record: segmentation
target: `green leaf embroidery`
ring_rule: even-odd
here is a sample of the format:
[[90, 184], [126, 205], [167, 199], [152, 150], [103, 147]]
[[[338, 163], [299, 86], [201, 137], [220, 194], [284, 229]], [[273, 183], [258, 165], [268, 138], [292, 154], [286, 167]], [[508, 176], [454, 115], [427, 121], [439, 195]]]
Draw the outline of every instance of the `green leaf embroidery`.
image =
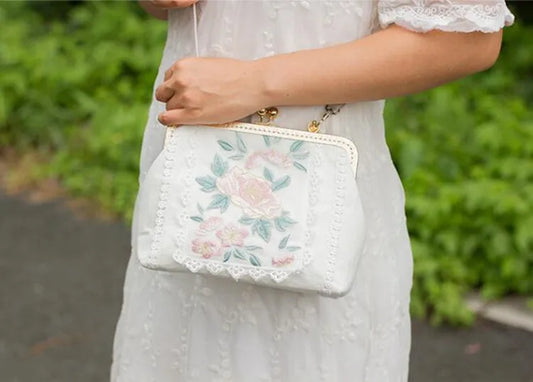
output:
[[240, 160], [244, 158], [244, 155], [242, 154], [235, 154], [237, 155], [233, 155], [229, 157], [229, 159], [236, 160]]
[[279, 180], [275, 181], [272, 185], [272, 191], [277, 191], [283, 188], [288, 186], [290, 183], [290, 178], [289, 176], [285, 176], [285, 177]]
[[290, 246], [285, 249], [291, 252], [297, 251], [297, 250], [301, 249], [301, 247], [295, 246]]
[[202, 217], [198, 216], [191, 216], [191, 218], [190, 216], [191, 220], [198, 222], [202, 222], [205, 220]]
[[228, 166], [226, 162], [217, 154], [216, 154], [213, 161], [212, 166], [211, 164], [211, 169], [214, 175], [218, 177], [223, 176], [226, 171]]
[[270, 137], [265, 135], [263, 135], [263, 138], [265, 142], [266, 146], [270, 146], [271, 142], [270, 141]]
[[203, 188], [201, 190], [205, 192], [210, 192], [216, 189], [216, 180], [214, 177], [210, 176], [206, 176], [202, 177], [195, 178], [196, 182]]
[[202, 207], [201, 207], [199, 203], [197, 203], [197, 208], [201, 216], [202, 214], [203, 216], [204, 211]]
[[224, 253], [223, 262], [227, 262], [230, 259], [232, 252], [233, 251], [229, 250]]
[[261, 263], [258, 257], [253, 254], [250, 254], [249, 259], [250, 263], [255, 266], [261, 266]]
[[239, 218], [239, 222], [245, 225], [250, 225], [256, 222], [256, 220], [255, 218], [251, 218], [244, 216], [240, 219]]
[[247, 152], [247, 148], [245, 143], [240, 134], [236, 133], [237, 143], [237, 147], [240, 152], [245, 153]]
[[233, 248], [233, 255], [237, 258], [244, 260], [246, 259], [245, 254], [240, 250], [236, 248]]
[[274, 222], [276, 229], [280, 232], [285, 232], [286, 229], [290, 226], [297, 223], [296, 221], [285, 215], [275, 218]]
[[305, 172], [307, 172], [307, 171], [306, 167], [301, 164], [302, 163], [297, 162], [293, 162], [294, 167], [296, 167], [296, 168]]
[[271, 182], [273, 182], [274, 181], [272, 172], [267, 168], [265, 167], [263, 172], [265, 179], [266, 179]]
[[221, 148], [226, 151], [233, 151], [234, 149], [232, 145], [228, 142], [223, 140], [219, 140], [217, 141]]
[[297, 223], [297, 222], [288, 216], [288, 212], [284, 211], [282, 217], [284, 220], [290, 224], [294, 224]]
[[279, 244], [278, 248], [280, 249], [284, 249], [286, 246], [289, 239], [290, 235], [288, 235], [282, 239]]
[[304, 143], [304, 141], [298, 140], [300, 141], [295, 141], [290, 147], [290, 152], [295, 152], [299, 150], [302, 146]]
[[302, 160], [306, 159], [310, 154], [309, 152], [306, 152], [302, 153], [292, 153], [292, 155], [295, 159]]
[[229, 204], [229, 197], [226, 195], [220, 194], [216, 194], [211, 202], [208, 206], [207, 209], [215, 209], [220, 208], [221, 212], [223, 212], [228, 208]]
[[261, 249], [261, 247], [257, 246], [245, 246], [245, 249], [249, 251], [252, 251]]
[[257, 219], [252, 228], [253, 231], [257, 232], [260, 237], [266, 242], [270, 241], [271, 233], [272, 223], [269, 221], [261, 219]]

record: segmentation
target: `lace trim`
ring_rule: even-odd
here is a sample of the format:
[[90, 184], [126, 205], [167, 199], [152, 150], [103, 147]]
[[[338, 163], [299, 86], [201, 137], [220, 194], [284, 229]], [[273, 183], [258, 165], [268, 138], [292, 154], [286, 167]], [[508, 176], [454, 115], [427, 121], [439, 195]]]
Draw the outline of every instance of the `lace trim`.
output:
[[488, 33], [497, 31], [507, 25], [511, 25], [514, 21], [514, 17], [504, 3], [500, 3], [492, 5], [482, 4], [458, 4], [452, 5], [445, 3], [429, 5], [405, 5], [397, 6], [395, 1], [386, 1], [382, 0], [379, 4], [378, 9], [380, 26], [385, 27], [394, 23], [415, 31], [422, 32], [426, 32], [432, 29], [439, 29], [445, 31], [470, 32], [478, 31]]
[[173, 166], [174, 159], [173, 154], [175, 150], [174, 146], [176, 142], [173, 132], [169, 136], [169, 147], [165, 148], [165, 154], [164, 152], [165, 159], [162, 184], [160, 191], [160, 196], [158, 204], [158, 208], [156, 214], [154, 233], [147, 261], [148, 264], [155, 264], [155, 259], [160, 249], [160, 243], [163, 231], [165, 211], [167, 206], [168, 194], [170, 187], [171, 173], [171, 169]]
[[312, 159], [312, 164], [309, 175], [309, 179], [310, 185], [308, 195], [308, 199], [309, 203], [306, 221], [307, 227], [304, 238], [305, 240], [305, 248], [303, 254], [303, 268], [312, 262], [313, 258], [311, 250], [312, 246], [313, 238], [311, 227], [311, 225], [315, 223], [316, 219], [315, 207], [318, 202], [318, 197], [320, 178], [316, 170], [321, 166], [322, 162], [320, 151], [316, 150], [313, 154]]
[[[177, 219], [180, 229], [176, 232], [175, 241], [176, 246], [179, 248], [184, 245], [186, 238], [186, 225], [190, 218], [186, 212], [189, 204], [191, 192], [190, 189], [193, 183], [192, 166], [193, 168], [197, 160], [194, 151], [197, 146], [196, 141], [191, 137], [189, 143], [193, 150], [188, 153], [185, 159], [186, 164], [185, 179], [184, 179], [186, 186], [179, 196], [183, 207], [182, 212], [178, 214]], [[175, 151], [175, 141], [171, 139], [167, 148], [173, 148]], [[175, 130], [171, 129], [173, 135]]]
[[339, 155], [336, 165], [337, 170], [336, 179], [336, 185], [335, 204], [333, 216], [333, 221], [330, 226], [330, 236], [329, 245], [330, 249], [328, 255], [325, 282], [322, 291], [323, 294], [328, 295], [332, 293], [331, 288], [334, 280], [335, 268], [340, 232], [343, 225], [344, 205], [346, 193], [345, 189], [346, 169], [344, 165], [344, 155]]

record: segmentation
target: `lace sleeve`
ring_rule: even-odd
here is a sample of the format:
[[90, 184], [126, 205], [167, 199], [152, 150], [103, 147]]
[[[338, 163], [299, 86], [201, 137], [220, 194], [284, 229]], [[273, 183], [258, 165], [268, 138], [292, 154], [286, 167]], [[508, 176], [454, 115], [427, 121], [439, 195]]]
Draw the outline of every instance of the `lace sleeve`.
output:
[[506, 26], [511, 25], [514, 21], [514, 17], [507, 7], [504, 0], [378, 0], [378, 11], [380, 27], [384, 28], [393, 23], [418, 32], [426, 32], [433, 29], [439, 29], [444, 31], [467, 32], [481, 31], [486, 33], [495, 32]]

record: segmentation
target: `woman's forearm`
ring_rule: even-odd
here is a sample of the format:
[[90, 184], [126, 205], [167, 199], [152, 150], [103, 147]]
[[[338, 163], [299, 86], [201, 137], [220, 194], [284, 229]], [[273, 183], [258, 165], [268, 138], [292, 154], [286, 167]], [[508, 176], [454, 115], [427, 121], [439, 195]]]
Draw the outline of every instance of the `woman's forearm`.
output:
[[301, 51], [259, 59], [255, 61], [258, 79], [263, 89], [265, 106], [272, 105], [312, 105], [330, 103], [343, 103], [382, 99], [414, 93], [433, 87], [488, 68], [493, 65], [498, 56], [501, 44], [501, 33], [486, 34], [480, 33], [455, 33], [435, 31], [427, 33], [418, 33], [396, 26], [392, 26], [387, 29], [359, 40], [325, 48]]
[[421, 91], [490, 67], [498, 56], [501, 43], [501, 32], [492, 34], [439, 32], [418, 33], [396, 26], [391, 27], [359, 40], [329, 47], [276, 55], [251, 61], [216, 57], [185, 57], [175, 62], [165, 73], [164, 82], [157, 87], [155, 95], [157, 100], [165, 103], [166, 111], [160, 114], [159, 121], [165, 125], [173, 125], [207, 123], [222, 123], [236, 120], [251, 114], [264, 107], [294, 105], [317, 105], [366, 101], [389, 98]]

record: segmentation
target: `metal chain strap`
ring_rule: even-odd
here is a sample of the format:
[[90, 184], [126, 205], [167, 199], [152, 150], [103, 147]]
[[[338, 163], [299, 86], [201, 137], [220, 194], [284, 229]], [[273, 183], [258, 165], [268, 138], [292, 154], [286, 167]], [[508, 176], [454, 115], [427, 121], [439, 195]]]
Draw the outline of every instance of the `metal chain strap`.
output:
[[[307, 128], [309, 132], [316, 133], [320, 132], [320, 125], [330, 117], [330, 116], [338, 114], [342, 108], [346, 104], [342, 104], [337, 107], [338, 108], [334, 108], [330, 105], [328, 103], [325, 107], [325, 111], [320, 120], [313, 120], [309, 122]], [[255, 113], [259, 116], [259, 123], [264, 124], [270, 124], [277, 116], [279, 112], [276, 107], [270, 107], [266, 108], [262, 108]]]
[[325, 112], [322, 116], [320, 120], [313, 120], [309, 122], [308, 127], [307, 126], [309, 132], [317, 133], [320, 132], [320, 127], [321, 123], [328, 119], [330, 116], [338, 114], [342, 108], [345, 104], [342, 104], [335, 109], [330, 105], [328, 104], [329, 105], [325, 105]]

